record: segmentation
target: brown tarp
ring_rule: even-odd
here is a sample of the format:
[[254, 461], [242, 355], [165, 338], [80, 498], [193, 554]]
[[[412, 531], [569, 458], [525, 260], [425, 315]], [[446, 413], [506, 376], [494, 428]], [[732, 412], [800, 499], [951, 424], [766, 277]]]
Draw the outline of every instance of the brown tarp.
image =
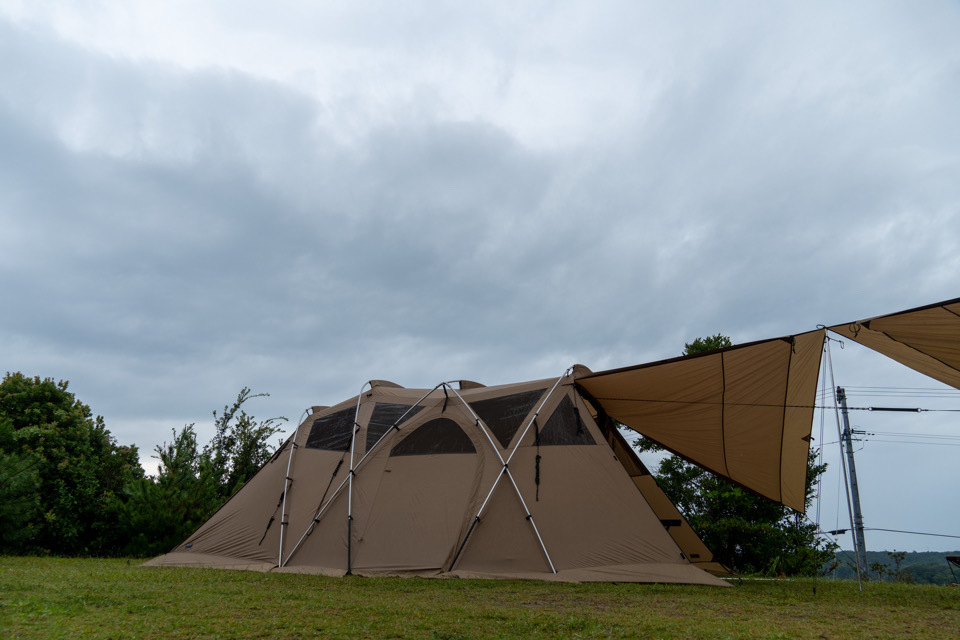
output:
[[960, 298], [939, 303], [864, 320], [828, 327], [831, 331], [883, 354], [908, 367], [960, 390]]
[[808, 450], [822, 349], [824, 329], [644, 365], [583, 375], [576, 382], [607, 415], [681, 456], [760, 495], [803, 512]]

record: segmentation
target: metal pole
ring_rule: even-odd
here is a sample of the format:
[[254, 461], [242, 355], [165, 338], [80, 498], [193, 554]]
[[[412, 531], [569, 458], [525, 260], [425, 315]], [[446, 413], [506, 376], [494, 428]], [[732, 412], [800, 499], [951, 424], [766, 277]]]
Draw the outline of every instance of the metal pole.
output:
[[325, 512], [327, 508], [336, 498], [340, 493], [343, 488], [355, 474], [371, 454], [386, 438], [392, 429], [400, 430], [398, 426], [414, 408], [424, 401], [431, 394], [441, 385], [437, 385], [438, 386], [426, 393], [395, 422], [391, 429], [387, 430], [381, 437], [361, 458], [354, 468], [354, 474], [349, 474], [333, 492], [324, 504], [319, 507], [314, 517], [294, 547], [287, 556], [280, 566], [285, 566], [292, 556], [299, 548], [303, 542], [310, 533]]
[[[842, 451], [843, 448], [841, 443], [841, 454], [840, 459], [843, 472], [842, 476], [847, 502], [849, 519], [852, 527], [854, 521], [852, 503], [846, 461]], [[834, 390], [839, 388], [836, 384], [833, 370], [832, 359], [832, 353], [829, 339], [826, 343], [826, 350], [830, 373], [831, 386]], [[841, 420], [839, 407], [839, 403], [835, 395], [834, 410], [838, 435], [838, 441], [842, 443], [843, 437], [841, 427]], [[857, 575], [859, 591], [863, 592], [863, 575], [860, 568], [860, 557], [855, 552], [855, 557], [857, 564]], [[854, 547], [856, 547], [856, 542], [854, 538]]]
[[524, 510], [526, 519], [530, 522], [531, 526], [549, 565], [552, 573], [556, 574], [557, 572], [531, 514], [521, 493], [509, 470], [508, 464], [519, 447], [522, 440], [546, 402], [564, 378], [568, 375], [572, 368], [568, 368], [558, 379], [551, 389], [527, 424], [516, 444], [505, 461], [483, 422], [470, 406], [455, 389], [449, 387], [473, 417], [476, 424], [486, 436], [491, 446], [503, 465], [502, 470], [473, 521], [452, 562], [449, 570], [452, 571], [474, 527], [479, 520], [493, 492], [503, 475], [508, 477], [519, 499]]
[[352, 517], [353, 479], [355, 474], [354, 457], [356, 436], [360, 428], [359, 421], [359, 413], [363, 398], [363, 393], [368, 385], [372, 386], [371, 382], [367, 382], [361, 388], [358, 398], [353, 424], [350, 446], [350, 467], [348, 477], [348, 497], [347, 530], [347, 554], [346, 575], [352, 575], [351, 557], [352, 547]]
[[286, 508], [288, 492], [292, 481], [290, 475], [291, 468], [294, 450], [297, 448], [296, 441], [296, 437], [299, 431], [299, 426], [290, 439], [290, 449], [286, 471], [281, 512], [280, 532], [280, 536], [278, 554], [278, 567], [282, 565], [283, 536], [285, 527], [287, 523], [286, 512]]
[[854, 516], [853, 529], [858, 565], [858, 570], [863, 578], [868, 578], [863, 522], [852, 443], [852, 434], [849, 422], [845, 391], [842, 387], [837, 387], [837, 397], [841, 407], [844, 427], [843, 434], [843, 440], [848, 461], [848, 470], [850, 478], [850, 485]]

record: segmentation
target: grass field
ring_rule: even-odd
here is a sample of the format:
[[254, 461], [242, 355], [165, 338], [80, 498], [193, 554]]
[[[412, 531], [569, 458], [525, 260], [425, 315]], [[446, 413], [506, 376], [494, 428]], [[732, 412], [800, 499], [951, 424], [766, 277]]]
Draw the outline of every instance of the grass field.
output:
[[69, 559], [0, 557], [0, 638], [10, 638], [472, 638], [957, 638], [960, 633], [960, 592], [959, 588], [893, 584], [867, 584], [860, 594], [855, 583], [834, 581], [746, 581], [730, 589], [668, 585], [602, 584], [559, 584], [542, 582], [376, 578], [350, 578], [166, 568], [139, 568], [136, 560]]

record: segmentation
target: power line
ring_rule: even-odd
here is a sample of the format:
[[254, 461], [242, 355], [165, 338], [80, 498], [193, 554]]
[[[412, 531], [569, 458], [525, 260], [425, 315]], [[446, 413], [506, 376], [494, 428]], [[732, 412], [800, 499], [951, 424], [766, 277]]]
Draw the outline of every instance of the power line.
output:
[[924, 532], [909, 531], [889, 529], [879, 528], [865, 528], [865, 530], [898, 533], [914, 535], [922, 535], [927, 536], [960, 539], [960, 536], [956, 535], [940, 534]]
[[[832, 405], [818, 405], [767, 403], [756, 403], [734, 402], [719, 400], [685, 400], [624, 397], [598, 397], [597, 401], [604, 401], [677, 405], [694, 405], [744, 407], [759, 408], [772, 408], [809, 409], [832, 410], [836, 408]], [[929, 412], [955, 412], [960, 413], [960, 409], [936, 409], [909, 407], [848, 407], [848, 411], [883, 411], [924, 413]]]

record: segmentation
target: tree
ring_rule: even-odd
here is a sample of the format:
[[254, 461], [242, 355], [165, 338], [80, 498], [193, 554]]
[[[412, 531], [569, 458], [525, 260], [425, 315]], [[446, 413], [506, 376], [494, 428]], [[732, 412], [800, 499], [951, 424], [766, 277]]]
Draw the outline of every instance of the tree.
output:
[[13, 553], [22, 551], [35, 534], [35, 525], [34, 520], [39, 510], [39, 481], [36, 471], [36, 462], [28, 457], [0, 452], [0, 553]]
[[[655, 476], [660, 486], [719, 561], [739, 572], [773, 575], [817, 575], [824, 564], [833, 558], [834, 546], [818, 538], [816, 525], [805, 521], [801, 514], [751, 493], [697, 466], [672, 455], [666, 455], [659, 462]], [[685, 344], [683, 355], [689, 355], [734, 346], [730, 338], [719, 333]], [[816, 480], [827, 465], [817, 465], [812, 452], [808, 461], [806, 501], [809, 506]], [[633, 443], [641, 451], [664, 452], [660, 447], [642, 437]]]
[[[117, 496], [125, 482], [142, 474], [136, 448], [117, 445], [99, 416], [94, 418], [89, 407], [78, 400], [68, 389], [68, 382], [7, 373], [0, 384], [0, 451], [6, 458], [2, 464], [5, 490], [18, 494], [26, 486], [34, 486], [36, 501], [33, 509], [25, 500], [4, 527], [11, 527], [14, 520], [20, 520], [28, 533], [16, 537], [19, 550], [33, 549], [62, 554], [110, 553], [117, 543]], [[10, 539], [10, 531], [4, 531], [4, 539]]]
[[270, 394], [253, 394], [244, 386], [233, 405], [225, 406], [222, 414], [213, 411], [215, 434], [208, 445], [199, 448], [194, 424], [186, 425], [180, 432], [174, 429], [172, 441], [156, 447], [155, 453], [160, 462], [157, 476], [137, 479], [129, 483], [125, 489], [122, 520], [127, 542], [124, 553], [135, 556], [150, 556], [169, 551], [192, 533], [269, 460], [274, 451], [268, 440], [281, 430], [277, 424], [287, 420], [281, 417], [258, 421], [244, 411], [243, 405], [251, 399], [265, 397]]
[[157, 476], [137, 478], [128, 483], [124, 490], [125, 499], [121, 508], [121, 524], [126, 542], [123, 551], [125, 555], [144, 557], [167, 552], [199, 527], [223, 502], [219, 484], [209, 458], [198, 447], [194, 424], [189, 424], [179, 431], [174, 429], [172, 442], [156, 446], [155, 452], [160, 461]]
[[285, 417], [271, 418], [258, 423], [255, 418], [246, 414], [242, 407], [249, 400], [260, 397], [269, 397], [268, 393], [252, 394], [250, 388], [244, 387], [232, 406], [224, 406], [222, 415], [218, 416], [216, 411], [213, 412], [216, 431], [211, 443], [204, 447], [203, 453], [209, 460], [220, 488], [221, 497], [227, 498], [232, 495], [269, 460], [274, 450], [267, 444], [270, 438], [281, 431], [278, 423], [287, 421]]

